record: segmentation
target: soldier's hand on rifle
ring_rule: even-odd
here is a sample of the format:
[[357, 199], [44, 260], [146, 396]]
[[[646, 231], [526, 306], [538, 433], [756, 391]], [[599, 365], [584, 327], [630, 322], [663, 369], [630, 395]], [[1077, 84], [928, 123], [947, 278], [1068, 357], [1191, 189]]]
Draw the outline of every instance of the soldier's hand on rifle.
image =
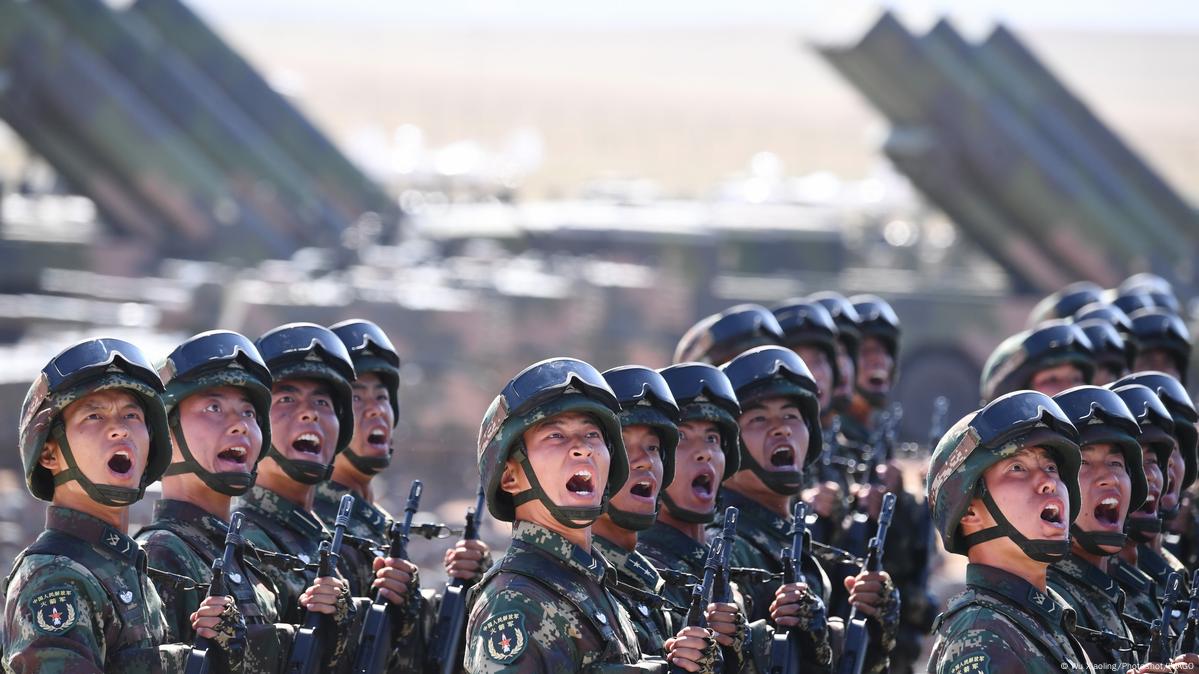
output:
[[864, 572], [854, 577], [845, 577], [844, 582], [845, 587], [849, 594], [849, 603], [861, 613], [870, 617], [877, 617], [885, 603], [891, 600], [891, 594], [893, 587], [890, 577], [886, 572]]
[[782, 584], [776, 591], [774, 600], [770, 607], [771, 620], [779, 627], [789, 627], [798, 626], [802, 629], [808, 629], [813, 626], [813, 622], [824, 622], [825, 610], [822, 600], [809, 589], [806, 583], [801, 583]]
[[233, 624], [222, 626], [228, 629], [235, 629], [237, 621], [242, 620], [232, 596], [209, 596], [204, 599], [196, 611], [191, 614], [190, 618], [191, 624], [198, 637], [209, 639], [216, 639], [223, 622]]
[[372, 563], [376, 576], [371, 588], [377, 588], [380, 595], [392, 603], [398, 605], [404, 604], [412, 588], [416, 587], [419, 568], [408, 560], [392, 558], [375, 558]]
[[718, 643], [722, 646], [728, 647], [744, 643], [748, 629], [747, 621], [735, 603], [716, 603], [708, 604], [705, 614], [708, 623], [708, 627], [713, 633]]
[[299, 598], [299, 602], [302, 607], [309, 611], [331, 615], [337, 614], [338, 603], [344, 594], [348, 594], [348, 588], [345, 581], [334, 577], [319, 577], [314, 581], [313, 585], [306, 589]]
[[879, 482], [884, 486], [884, 493], [888, 491], [899, 494], [902, 488], [903, 475], [898, 463], [893, 460], [880, 465], [876, 467], [876, 471], [879, 477]]
[[842, 487], [838, 483], [831, 481], [826, 481], [803, 491], [802, 500], [810, 504], [814, 510], [820, 517], [827, 518], [831, 517], [833, 513], [837, 511], [843, 499]]
[[469, 540], [463, 539], [458, 541], [454, 546], [446, 551], [443, 562], [447, 576], [466, 580], [475, 580], [485, 572], [490, 555], [489, 546], [479, 539]]
[[689, 672], [711, 672], [718, 652], [717, 643], [709, 630], [701, 627], [689, 626], [682, 629], [673, 637], [665, 642], [665, 649], [667, 661]]

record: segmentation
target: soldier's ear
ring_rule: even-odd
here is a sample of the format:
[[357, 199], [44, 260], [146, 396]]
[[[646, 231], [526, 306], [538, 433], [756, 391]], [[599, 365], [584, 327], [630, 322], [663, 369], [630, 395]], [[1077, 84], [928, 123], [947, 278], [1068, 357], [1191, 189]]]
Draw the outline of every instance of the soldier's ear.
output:
[[972, 530], [976, 530], [982, 528], [985, 523], [982, 516], [984, 509], [980, 499], [973, 498], [967, 508], [960, 520], [964, 532], [968, 528]]
[[512, 494], [516, 494], [524, 491], [530, 486], [525, 476], [523, 468], [519, 463], [514, 460], [510, 459], [505, 462], [505, 466], [500, 481], [500, 486], [503, 491]]
[[47, 440], [39, 457], [39, 465], [53, 472], [59, 468], [59, 447], [57, 441], [53, 440]]

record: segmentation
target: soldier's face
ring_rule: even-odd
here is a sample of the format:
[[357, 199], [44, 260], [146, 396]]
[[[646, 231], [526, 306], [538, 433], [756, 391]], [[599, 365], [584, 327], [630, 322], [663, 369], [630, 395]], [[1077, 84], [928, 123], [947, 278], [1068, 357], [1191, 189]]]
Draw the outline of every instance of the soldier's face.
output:
[[[149, 447], [149, 432], [144, 411], [134, 395], [118, 389], [111, 389], [88, 394], [66, 407], [61, 417], [75, 463], [87, 478], [96, 484], [135, 488], [139, 486], [148, 461]], [[51, 448], [54, 466], [50, 470], [57, 472], [67, 467], [61, 450], [53, 440], [46, 444]], [[69, 482], [55, 489], [82, 490], [77, 482]]]
[[821, 410], [828, 409], [832, 399], [832, 394], [834, 387], [832, 365], [825, 351], [817, 347], [808, 345], [794, 346], [793, 351], [802, 358], [808, 366], [820, 390], [819, 402]]
[[1133, 370], [1137, 372], [1143, 371], [1154, 370], [1163, 372], [1181, 380], [1181, 374], [1170, 352], [1160, 348], [1156, 348], [1139, 352], [1135, 358]]
[[[185, 398], [178, 406], [181, 427], [189, 450], [204, 469], [214, 473], [229, 472], [250, 472], [261, 452], [263, 439], [254, 408], [244, 389], [231, 386], [223, 386], [202, 391]], [[182, 460], [182, 455], [177, 446], [174, 451], [175, 460]]]
[[1053, 396], [1066, 390], [1085, 383], [1083, 372], [1076, 366], [1071, 364], [1062, 364], [1035, 372], [1030, 380], [1029, 388], [1049, 396]]
[[1181, 485], [1185, 470], [1185, 465], [1180, 450], [1176, 447], [1171, 455], [1165, 471], [1166, 483], [1160, 502], [1161, 509], [1168, 511], [1176, 507], [1181, 497]]
[[716, 504], [717, 490], [725, 470], [726, 458], [722, 448], [720, 431], [716, 424], [708, 421], [686, 421], [678, 426], [680, 438], [675, 454], [675, 475], [666, 491], [674, 503], [680, 508], [694, 512], [705, 513], [712, 512]]
[[287, 458], [329, 464], [335, 452], [339, 429], [339, 422], [333, 406], [333, 400], [329, 386], [322, 381], [309, 379], [285, 379], [275, 383], [272, 389], [272, 403], [270, 416], [273, 445]]
[[[1042, 447], [1026, 448], [988, 468], [983, 475], [986, 485], [1003, 514], [1012, 525], [1025, 536], [1031, 539], [1050, 540], [1065, 540], [1068, 536], [1070, 506], [1067, 488], [1058, 470], [1057, 462], [1053, 455]], [[994, 526], [994, 518], [980, 498], [975, 498], [972, 505], [983, 518], [984, 527]]]
[[622, 428], [622, 434], [628, 458], [630, 471], [628, 480], [618, 493], [611, 497], [612, 506], [626, 512], [637, 514], [653, 514], [656, 508], [658, 495], [663, 478], [662, 445], [658, 432], [647, 425], [633, 425]]
[[859, 348], [858, 358], [857, 387], [864, 392], [886, 395], [890, 390], [891, 384], [891, 373], [894, 365], [894, 361], [883, 342], [875, 337], [864, 337]]
[[1148, 485], [1148, 496], [1142, 507], [1129, 516], [1133, 518], [1145, 518], [1149, 519], [1156, 518], [1159, 504], [1162, 494], [1164, 483], [1164, 476], [1156, 454], [1149, 446], [1142, 445], [1142, 459]]
[[1097, 367], [1091, 383], [1096, 386], [1105, 386], [1121, 378], [1127, 374], [1127, 370], [1117, 370], [1108, 365], [1099, 364]]
[[837, 340], [835, 344], [838, 363], [838, 368], [841, 373], [841, 377], [832, 396], [834, 401], [845, 403], [852, 399], [854, 383], [856, 379], [856, 369], [849, 351], [841, 341]]
[[[599, 424], [591, 415], [568, 412], [550, 418], [525, 431], [523, 438], [529, 461], [542, 488], [553, 503], [563, 507], [596, 507], [602, 504], [610, 463], [610, 454]], [[503, 485], [506, 490], [516, 493], [528, 489], [530, 484], [521, 466], [509, 459], [507, 468], [514, 471], [514, 483]], [[528, 505], [543, 509], [535, 500]]]
[[374, 373], [363, 373], [352, 385], [355, 426], [350, 448], [360, 456], [388, 456], [390, 452], [392, 432], [395, 420], [390, 401], [389, 391], [381, 379]]
[[[1082, 502], [1076, 525], [1085, 532], [1122, 532], [1128, 511], [1131, 488], [1131, 482], [1122, 452], [1109, 442], [1082, 445], [1079, 475], [1079, 485]], [[1117, 552], [1118, 548], [1112, 547], [1110, 552]]]
[[793, 399], [778, 397], [755, 402], [743, 411], [739, 418], [741, 436], [750, 454], [761, 466], [770, 471], [792, 471], [801, 470], [806, 456], [809, 440], [808, 428], [798, 406]]

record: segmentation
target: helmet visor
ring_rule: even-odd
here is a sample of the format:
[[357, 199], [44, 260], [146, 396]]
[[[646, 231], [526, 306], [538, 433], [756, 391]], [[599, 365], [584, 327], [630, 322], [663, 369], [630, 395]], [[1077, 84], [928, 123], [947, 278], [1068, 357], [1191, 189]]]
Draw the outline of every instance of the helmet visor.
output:
[[119, 358], [124, 364], [123, 371], [159, 391], [163, 391], [163, 385], [156, 371], [139, 348], [127, 341], [111, 338], [100, 338], [77, 343], [58, 354], [42, 371], [47, 376], [48, 393], [56, 393], [69, 389], [79, 382], [106, 370]]
[[661, 375], [653, 370], [638, 366], [629, 366], [606, 371], [603, 376], [617, 398], [622, 409], [629, 409], [640, 404], [647, 404], [662, 412], [668, 419], [678, 422], [679, 409], [669, 385]]
[[600, 402], [616, 413], [620, 410], [619, 402], [602, 375], [590, 364], [571, 358], [555, 358], [539, 362], [522, 371], [508, 383], [501, 394], [510, 416], [521, 416], [531, 411], [544, 402], [562, 395], [568, 388], [575, 387], [588, 397]]
[[400, 359], [395, 348], [386, 334], [378, 326], [371, 322], [359, 320], [352, 320], [333, 325], [330, 329], [344, 344], [350, 353], [355, 356], [372, 355], [379, 357], [396, 368], [400, 367]]
[[970, 423], [979, 433], [980, 445], [988, 447], [997, 447], [1010, 440], [1037, 428], [1047, 428], [1077, 443], [1078, 432], [1066, 414], [1052, 398], [1040, 392], [1023, 390], [1003, 395], [981, 409]]
[[269, 361], [277, 361], [301, 360], [314, 351], [321, 355], [323, 361], [349, 382], [355, 380], [355, 374], [350, 356], [344, 343], [330, 330], [314, 324], [293, 324], [280, 327], [263, 335], [256, 343], [259, 351]]
[[227, 331], [210, 331], [193, 337], [177, 347], [168, 357], [162, 371], [164, 381], [168, 382], [178, 377], [191, 377], [205, 372], [224, 368], [233, 363], [237, 363], [269, 387], [271, 382], [270, 372], [258, 350], [248, 338], [235, 332]]

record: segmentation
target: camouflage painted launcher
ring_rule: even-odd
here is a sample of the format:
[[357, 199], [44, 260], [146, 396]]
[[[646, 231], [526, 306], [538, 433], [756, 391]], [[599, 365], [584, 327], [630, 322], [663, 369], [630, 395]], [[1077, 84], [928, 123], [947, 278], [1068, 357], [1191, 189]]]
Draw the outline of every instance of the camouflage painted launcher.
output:
[[[66, 32], [39, 4], [4, 0], [0, 2], [0, 65], [10, 77], [10, 85], [3, 93], [3, 111], [14, 107], [34, 114], [17, 122], [31, 122], [58, 141], [58, 155], [78, 162], [67, 175], [98, 169], [112, 180], [106, 184], [133, 195], [123, 199], [124, 204], [144, 204], [156, 221], [169, 230], [163, 238], [171, 252], [196, 254], [197, 249], [215, 255], [226, 251], [243, 257], [288, 255], [295, 246], [269, 227], [261, 215], [230, 192], [220, 171], [114, 69]], [[119, 199], [96, 199], [106, 211]], [[238, 237], [221, 237], [228, 227], [237, 227]], [[83, 180], [78, 187], [96, 186], [91, 180]]]
[[354, 165], [294, 106], [269, 86], [259, 73], [234, 51], [198, 17], [178, 0], [139, 0], [126, 13], [145, 18], [163, 34], [170, 36], [172, 44], [180, 50], [252, 118], [314, 179], [321, 193], [352, 219], [365, 212], [375, 212], [381, 215], [385, 225], [393, 225], [398, 217], [398, 206]]
[[944, 21], [921, 39], [912, 35], [892, 16], [885, 13], [856, 46], [817, 49], [891, 121], [895, 129], [886, 153], [984, 249], [1015, 275], [1016, 284], [1043, 293], [1061, 287], [1059, 276], [1044, 273], [1047, 265], [1071, 278], [1086, 278], [1108, 286], [1146, 263], [1172, 277], [1192, 255], [1196, 214], [1141, 162], [1006, 31], [997, 30], [983, 46], [971, 46]]
[[80, 38], [104, 58], [149, 100], [223, 172], [231, 189], [265, 216], [271, 227], [309, 245], [336, 245], [349, 222], [335, 214], [314, 196], [315, 191], [298, 168], [264, 130], [140, 16], [116, 13], [101, 0], [45, 0], [42, 4], [76, 36]]

